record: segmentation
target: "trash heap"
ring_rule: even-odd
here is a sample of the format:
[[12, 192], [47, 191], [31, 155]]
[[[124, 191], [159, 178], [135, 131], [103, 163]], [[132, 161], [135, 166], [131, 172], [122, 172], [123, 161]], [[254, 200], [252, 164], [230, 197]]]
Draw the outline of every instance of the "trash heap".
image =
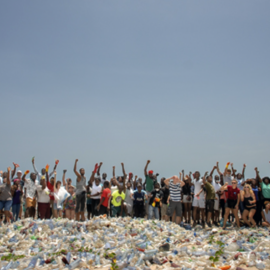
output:
[[219, 228], [204, 230], [198, 225], [193, 231], [170, 222], [151, 220], [124, 218], [113, 218], [97, 217], [89, 221], [83, 222], [70, 221], [66, 219], [42, 220], [35, 221], [28, 219], [16, 222], [9, 226], [0, 227], [0, 270], [17, 269], [99, 269], [125, 270], [170, 269], [193, 270], [236, 269], [260, 269], [270, 270], [270, 240], [269, 231], [263, 228], [253, 229], [228, 230], [224, 231]]

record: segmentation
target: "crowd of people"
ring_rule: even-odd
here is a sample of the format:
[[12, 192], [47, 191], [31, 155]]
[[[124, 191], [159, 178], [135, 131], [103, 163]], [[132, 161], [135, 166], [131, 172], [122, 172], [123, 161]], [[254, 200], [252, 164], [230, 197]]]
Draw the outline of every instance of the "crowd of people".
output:
[[[270, 177], [261, 178], [257, 167], [253, 178], [245, 179], [245, 163], [241, 173], [237, 173], [232, 163], [227, 163], [223, 172], [220, 171], [218, 161], [210, 173], [206, 172], [201, 176], [200, 172], [185, 174], [183, 169], [179, 174], [166, 179], [162, 178], [158, 181], [159, 174], [154, 174], [153, 170], [148, 171], [149, 159], [144, 169], [144, 179], [138, 177], [132, 173], [126, 174], [124, 164], [121, 163], [123, 176], [115, 177], [115, 167], [112, 168], [112, 178], [108, 181], [106, 173], [100, 174], [102, 163], [96, 164], [88, 182], [83, 168], [77, 170], [78, 159], [75, 160], [74, 169], [77, 184], [73, 187], [71, 178], [66, 179], [67, 170], [63, 170], [62, 181], [57, 180], [57, 166], [59, 161], [57, 160], [51, 174], [48, 165], [39, 172], [35, 165], [35, 157], [32, 161], [34, 173], [28, 170], [24, 173], [18, 169], [20, 165], [13, 163], [15, 169], [7, 168], [7, 172], [0, 172], [0, 212], [1, 223], [10, 223], [27, 217], [45, 219], [66, 217], [71, 220], [83, 221], [92, 217], [105, 214], [112, 217], [121, 216], [128, 216], [141, 218], [170, 220], [179, 224], [188, 223], [195, 227], [198, 223], [203, 227], [221, 226], [225, 229], [228, 220], [238, 227], [243, 226], [254, 227], [261, 226], [270, 227]], [[215, 170], [217, 174], [213, 176]]]

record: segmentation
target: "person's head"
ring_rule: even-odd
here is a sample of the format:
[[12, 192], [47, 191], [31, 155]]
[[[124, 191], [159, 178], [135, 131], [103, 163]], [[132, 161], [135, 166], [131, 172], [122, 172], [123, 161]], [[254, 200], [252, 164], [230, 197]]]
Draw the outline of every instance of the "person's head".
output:
[[162, 177], [160, 181], [161, 183], [162, 185], [166, 179], [165, 177]]
[[231, 183], [232, 183], [232, 186], [234, 189], [237, 188], [237, 180], [233, 179]]
[[33, 181], [37, 180], [36, 179], [36, 174], [35, 173], [31, 173], [30, 175], [30, 179]]
[[248, 193], [249, 194], [253, 192], [251, 186], [249, 184], [245, 184], [244, 186], [244, 190], [245, 194]]
[[239, 181], [240, 180], [243, 178], [241, 173], [238, 173], [236, 177]]
[[84, 176], [85, 172], [84, 168], [82, 168], [79, 170], [81, 175]]
[[107, 178], [107, 174], [105, 173], [102, 174], [102, 179], [106, 179]]
[[18, 190], [18, 186], [19, 187], [17, 182], [15, 182], [14, 185], [13, 185], [15, 190]]
[[262, 179], [265, 184], [268, 185], [270, 182], [270, 181], [269, 177], [265, 177]]
[[97, 187], [100, 183], [100, 177], [95, 177], [95, 184]]
[[105, 181], [103, 185], [104, 188], [109, 188], [109, 181]]
[[231, 169], [228, 168], [226, 174], [227, 177], [230, 177], [231, 175]]
[[22, 171], [20, 170], [18, 171], [17, 172], [17, 176], [20, 180], [22, 177]]
[[118, 185], [118, 189], [119, 193], [122, 193], [123, 189], [123, 186], [122, 185]]
[[74, 186], [73, 187], [72, 185], [68, 187], [68, 191], [71, 195], [74, 194], [75, 189]]
[[210, 175], [206, 177], [206, 180], [210, 183], [212, 183], [212, 179], [213, 180], [211, 175]]
[[247, 184], [251, 185], [252, 183], [252, 179], [247, 179], [246, 182]]
[[265, 208], [269, 211], [270, 211], [270, 201], [265, 201], [264, 204], [265, 204]]
[[159, 191], [160, 189], [160, 187], [159, 183], [155, 183], [154, 187], [156, 191]]
[[219, 183], [220, 181], [220, 177], [217, 175], [216, 174], [214, 178], [216, 183]]
[[118, 182], [121, 183], [123, 182], [123, 178], [120, 176], [118, 176], [117, 179]]
[[45, 177], [41, 177], [40, 183], [43, 187], [46, 183]]
[[148, 172], [148, 176], [151, 178], [153, 178], [153, 170], [149, 170]]
[[131, 171], [129, 174], [129, 178], [128, 176], [129, 180], [133, 178], [133, 173]]
[[67, 180], [67, 184], [70, 185], [72, 184], [72, 182], [71, 178], [68, 178]]
[[197, 179], [201, 178], [200, 177], [200, 173], [201, 172], [197, 171], [194, 173], [194, 178]]
[[257, 185], [257, 180], [256, 179], [252, 179], [252, 187], [256, 187]]
[[2, 178], [5, 179], [7, 178], [8, 173], [7, 172], [3, 172]]
[[46, 171], [45, 168], [42, 168], [41, 170], [41, 174], [44, 175], [45, 175]]
[[57, 181], [56, 184], [56, 188], [59, 189], [60, 189], [61, 185], [61, 181]]
[[142, 183], [142, 178], [138, 178], [138, 182], [141, 183]]
[[51, 177], [50, 180], [51, 185], [54, 185], [54, 181], [55, 181], [54, 177]]
[[112, 184], [114, 187], [117, 183], [117, 180], [114, 178], [112, 178]]
[[141, 193], [142, 189], [142, 185], [140, 184], [138, 184], [137, 187], [138, 192]]

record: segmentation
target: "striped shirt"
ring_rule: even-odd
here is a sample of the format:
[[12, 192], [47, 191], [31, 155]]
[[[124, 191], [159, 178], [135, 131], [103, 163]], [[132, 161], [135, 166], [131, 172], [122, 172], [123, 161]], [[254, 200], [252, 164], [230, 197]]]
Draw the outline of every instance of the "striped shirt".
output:
[[181, 188], [182, 190], [180, 183], [175, 184], [174, 185], [173, 180], [171, 180], [169, 185], [170, 195], [170, 200], [175, 201], [173, 202], [177, 202], [181, 201]]

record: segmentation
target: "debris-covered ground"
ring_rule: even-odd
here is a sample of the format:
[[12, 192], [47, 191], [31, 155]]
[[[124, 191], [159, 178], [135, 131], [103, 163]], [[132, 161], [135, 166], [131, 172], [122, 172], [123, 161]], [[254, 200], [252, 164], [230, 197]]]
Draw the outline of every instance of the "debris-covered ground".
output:
[[161, 221], [125, 218], [114, 218], [110, 219], [99, 217], [85, 222], [77, 222], [64, 219], [56, 220], [35, 221], [28, 219], [14, 223], [9, 226], [0, 227], [0, 242], [1, 270], [14, 269], [128, 269], [178, 269], [187, 270], [238, 269], [270, 269], [270, 240], [269, 231], [263, 228], [255, 229], [230, 230], [224, 231], [218, 228], [208, 230], [204, 230], [199, 226], [192, 230], [188, 230], [173, 223], [168, 223]]

